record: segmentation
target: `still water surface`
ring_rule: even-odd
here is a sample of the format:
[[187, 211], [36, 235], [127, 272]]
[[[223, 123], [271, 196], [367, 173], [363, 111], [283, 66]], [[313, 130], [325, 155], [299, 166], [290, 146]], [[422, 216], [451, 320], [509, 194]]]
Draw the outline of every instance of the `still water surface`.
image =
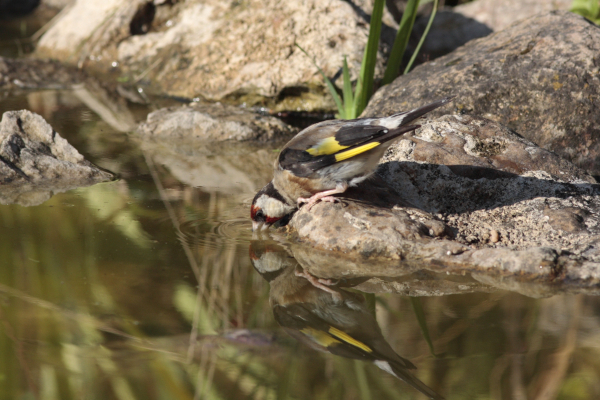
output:
[[[56, 194], [38, 206], [0, 205], [0, 399], [425, 399], [418, 391], [370, 363], [317, 351], [305, 341], [296, 341], [299, 332], [278, 326], [272, 309], [281, 298], [280, 275], [259, 274], [256, 253], [265, 244], [252, 239], [247, 207], [256, 190], [268, 181], [275, 149], [225, 144], [209, 149], [199, 144], [141, 143], [132, 134], [115, 129], [71, 91], [45, 91], [21, 94], [0, 101], [0, 112], [25, 108], [39, 113], [90, 161], [119, 175], [120, 180]], [[447, 399], [600, 399], [600, 302], [597, 297], [574, 294], [535, 298], [478, 284], [468, 276], [460, 278], [469, 293], [443, 296], [410, 297], [386, 293], [364, 295], [358, 289], [344, 289], [344, 294], [371, 310], [385, 340], [395, 352], [417, 365], [416, 376]], [[269, 266], [301, 267], [281, 248]], [[437, 279], [424, 272], [404, 277], [404, 285], [416, 284], [424, 277], [435, 283]], [[139, 108], [131, 113], [139, 120], [147, 110]]]

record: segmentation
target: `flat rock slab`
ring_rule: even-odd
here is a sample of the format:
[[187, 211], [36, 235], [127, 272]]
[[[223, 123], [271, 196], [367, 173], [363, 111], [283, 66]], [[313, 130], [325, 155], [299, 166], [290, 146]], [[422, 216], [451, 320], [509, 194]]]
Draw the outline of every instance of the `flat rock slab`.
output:
[[348, 191], [340, 203], [318, 203], [309, 211], [300, 209], [289, 222], [296, 240], [339, 257], [339, 271], [323, 263], [312, 263], [330, 272], [315, 273], [321, 277], [360, 276], [368, 265], [375, 265], [366, 275], [395, 277], [421, 269], [456, 274], [470, 274], [541, 282], [553, 285], [567, 283], [573, 287], [596, 288], [600, 283], [600, 187], [590, 175], [552, 153], [540, 148], [493, 121], [469, 116], [449, 115], [426, 123], [411, 136], [406, 136], [388, 150], [378, 170], [378, 178]]
[[[457, 96], [453, 103], [461, 113], [483, 116], [501, 123], [542, 147], [553, 151], [581, 167], [600, 175], [600, 60], [600, 28], [577, 15], [561, 10], [538, 15], [514, 24], [504, 30], [470, 42], [450, 54], [415, 68], [410, 74], [402, 76], [376, 93], [364, 113], [365, 116], [381, 116], [416, 107], [452, 94]], [[446, 114], [447, 110], [440, 109], [432, 112], [432, 116]]]
[[26, 110], [5, 112], [0, 123], [0, 204], [17, 203], [23, 205], [37, 205], [51, 197], [54, 192], [60, 192], [114, 179], [114, 175], [109, 172], [100, 169], [88, 161], [50, 126], [41, 116]]
[[[115, 64], [135, 84], [149, 84], [157, 92], [189, 98], [200, 97], [214, 101], [226, 99], [250, 105], [272, 100], [288, 110], [330, 109], [334, 106], [312, 61], [295, 46], [301, 45], [329, 77], [335, 75], [342, 65], [344, 55], [354, 74], [359, 71], [369, 30], [368, 17], [372, 9], [372, 1], [314, 0], [305, 1], [253, 0], [248, 1], [224, 0], [161, 2], [106, 0], [77, 1], [42, 37], [37, 48], [37, 54], [96, 69], [112, 69]], [[393, 42], [393, 29], [387, 27], [382, 44]], [[378, 76], [383, 72], [383, 51], [377, 66]], [[386, 12], [386, 21], [393, 26], [393, 19]]]
[[213, 104], [194, 104], [186, 106], [167, 108], [156, 111], [149, 114], [146, 121], [138, 126], [137, 132], [143, 137], [149, 139], [153, 138], [162, 140], [177, 139], [193, 140], [198, 139], [215, 142], [231, 140], [240, 141], [270, 141], [278, 139], [291, 137], [297, 130], [274, 117], [264, 116], [239, 107], [217, 103]]
[[0, 57], [0, 96], [5, 92], [13, 92], [22, 90], [41, 89], [61, 89], [70, 88], [75, 84], [81, 82], [83, 78], [83, 74], [75, 68], [65, 66], [55, 61], [48, 61], [32, 59], [12, 59]]

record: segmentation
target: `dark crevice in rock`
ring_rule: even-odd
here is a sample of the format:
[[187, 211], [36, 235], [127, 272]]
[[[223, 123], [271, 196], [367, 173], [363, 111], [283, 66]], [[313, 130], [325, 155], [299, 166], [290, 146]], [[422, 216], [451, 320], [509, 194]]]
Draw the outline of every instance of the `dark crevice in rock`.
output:
[[139, 7], [137, 11], [134, 15], [130, 23], [129, 28], [131, 35], [143, 35], [149, 32], [152, 26], [153, 21], [156, 13], [156, 6], [151, 2], [146, 2]]

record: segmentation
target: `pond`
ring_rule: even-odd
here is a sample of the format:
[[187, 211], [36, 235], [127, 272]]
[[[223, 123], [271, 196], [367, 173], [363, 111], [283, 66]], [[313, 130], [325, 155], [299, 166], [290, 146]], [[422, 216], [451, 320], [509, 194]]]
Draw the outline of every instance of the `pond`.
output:
[[[214, 148], [188, 143], [143, 143], [74, 90], [24, 92], [0, 100], [0, 112], [25, 108], [40, 114], [90, 161], [119, 175], [116, 181], [55, 194], [38, 205], [0, 204], [0, 399], [425, 399], [419, 391], [371, 362], [368, 354], [381, 352], [389, 359], [403, 358], [415, 365], [414, 376], [446, 399], [600, 399], [600, 298], [578, 294], [553, 294], [535, 290], [504, 291], [468, 276], [441, 277], [424, 269], [403, 274], [398, 278], [369, 277], [341, 282], [333, 294], [311, 285], [301, 275], [302, 265], [278, 238], [253, 238], [248, 208], [253, 195], [268, 179], [277, 147], [223, 144]], [[149, 108], [128, 103], [131, 120], [142, 120]], [[321, 324], [331, 320], [350, 329], [341, 333]]]

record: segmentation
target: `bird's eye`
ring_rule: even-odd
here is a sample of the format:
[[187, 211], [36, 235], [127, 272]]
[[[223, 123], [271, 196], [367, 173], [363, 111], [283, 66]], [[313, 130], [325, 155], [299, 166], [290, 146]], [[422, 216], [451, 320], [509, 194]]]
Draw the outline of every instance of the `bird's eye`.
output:
[[256, 218], [259, 219], [264, 218], [265, 216], [265, 215], [262, 209], [259, 209], [256, 214]]

